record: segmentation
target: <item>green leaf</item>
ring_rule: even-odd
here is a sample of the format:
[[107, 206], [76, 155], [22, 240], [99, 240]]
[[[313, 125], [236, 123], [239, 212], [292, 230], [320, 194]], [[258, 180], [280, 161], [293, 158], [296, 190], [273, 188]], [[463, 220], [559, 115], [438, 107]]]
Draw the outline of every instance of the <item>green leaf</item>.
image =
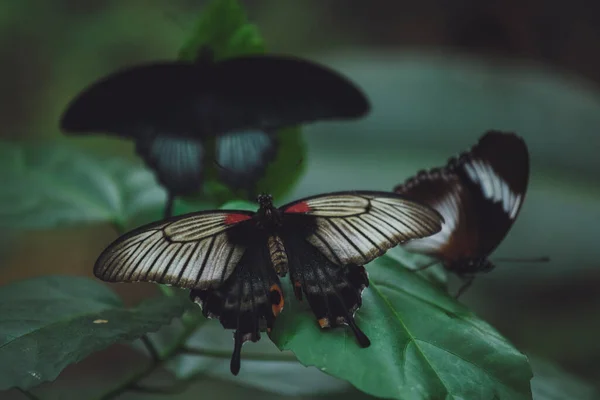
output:
[[239, 200], [235, 200], [226, 203], [221, 206], [220, 208], [226, 210], [240, 210], [251, 211], [255, 212], [258, 208], [258, 204], [246, 201]]
[[348, 329], [320, 330], [313, 315], [306, 310], [306, 304], [299, 312], [297, 302], [286, 303], [286, 309], [275, 322], [272, 338], [279, 348], [291, 350], [305, 366], [314, 365], [330, 375], [347, 380], [364, 392], [380, 397], [406, 400], [413, 399], [531, 399], [530, 380], [532, 376], [527, 357], [518, 351], [494, 329], [447, 295], [388, 256], [383, 256], [368, 265], [370, 285], [364, 292], [362, 308], [355, 315], [357, 323], [371, 339], [371, 347], [364, 349], [359, 348], [353, 335]]
[[57, 142], [20, 143], [2, 142], [0, 146], [0, 174], [4, 187], [0, 195], [0, 225], [16, 228], [51, 228], [57, 226], [96, 222], [111, 222], [117, 225], [123, 226], [138, 213], [163, 207], [166, 197], [164, 190], [157, 184], [152, 173], [140, 165], [121, 159], [103, 159], [81, 152], [76, 147]]
[[183, 313], [186, 305], [179, 296], [154, 298], [145, 301], [134, 308], [125, 308], [118, 296], [105, 285], [92, 279], [77, 277], [57, 276], [35, 278], [11, 284], [0, 288], [0, 391], [16, 387], [28, 389], [46, 381], [53, 381], [67, 365], [78, 362], [92, 353], [103, 349], [116, 342], [133, 340], [148, 332], [155, 331]]
[[[0, 226], [16, 229], [40, 229], [99, 222], [108, 222], [118, 226], [120, 231], [162, 218], [166, 197], [164, 189], [157, 183], [153, 173], [140, 164], [125, 158], [106, 158], [83, 151], [62, 141], [49, 141], [34, 143], [0, 142], [0, 177], [5, 187], [0, 193]], [[209, 202], [188, 202], [177, 200], [175, 206], [175, 213], [179, 214], [209, 208], [215, 208], [218, 204]]]
[[255, 25], [249, 23], [243, 8], [237, 0], [212, 0], [203, 10], [192, 35], [182, 47], [179, 52], [179, 59], [194, 61], [197, 57], [200, 49], [204, 46], [210, 46], [216, 60], [224, 59], [247, 54], [261, 53], [265, 51], [264, 43]]
[[[204, 9], [189, 40], [184, 44], [179, 53], [180, 59], [189, 60], [195, 60], [203, 46], [208, 46], [214, 53], [215, 61], [243, 55], [261, 53], [265, 52], [264, 42], [256, 26], [249, 22], [241, 5], [237, 0], [213, 0]], [[276, 198], [285, 196], [297, 182], [304, 170], [304, 163], [301, 162], [306, 153], [306, 146], [300, 128], [296, 127], [281, 129], [277, 134], [279, 145], [278, 153], [275, 160], [269, 165], [263, 177], [257, 184], [257, 192], [265, 192], [270, 193]], [[203, 196], [219, 203], [243, 197], [244, 193], [237, 193], [218, 183], [218, 170], [215, 164], [215, 139], [206, 141], [207, 155], [205, 162], [206, 180]]]

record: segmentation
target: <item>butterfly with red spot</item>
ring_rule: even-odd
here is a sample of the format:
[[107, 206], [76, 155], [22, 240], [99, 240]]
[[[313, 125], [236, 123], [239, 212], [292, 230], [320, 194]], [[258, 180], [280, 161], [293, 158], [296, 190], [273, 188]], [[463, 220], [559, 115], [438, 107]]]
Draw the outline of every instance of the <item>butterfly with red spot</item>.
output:
[[289, 273], [296, 298], [301, 301], [304, 294], [322, 329], [348, 324], [362, 347], [370, 346], [370, 341], [354, 322], [354, 314], [362, 303], [362, 291], [369, 285], [364, 265], [385, 253], [388, 249], [412, 239], [427, 237], [440, 231], [443, 220], [440, 214], [431, 208], [393, 193], [369, 191], [331, 193], [310, 197], [276, 208], [270, 195], [259, 195], [259, 211], [221, 210], [196, 212], [145, 225], [120, 237], [106, 248], [96, 261], [94, 272], [97, 277], [107, 282], [155, 282], [191, 290], [191, 299], [200, 304], [205, 316], [219, 319], [225, 329], [235, 329], [231, 373], [239, 373], [241, 347], [244, 342], [260, 340], [260, 331], [270, 331], [284, 304], [284, 296], [279, 278]]
[[[411, 241], [402, 247], [407, 250], [428, 255], [440, 260], [445, 268], [461, 277], [465, 282], [459, 291], [457, 297], [470, 285], [477, 273], [490, 271], [495, 265], [487, 258], [502, 241], [512, 226], [522, 206], [528, 185], [529, 173], [529, 156], [527, 146], [522, 138], [513, 133], [488, 130], [470, 150], [450, 159], [445, 167], [421, 171], [401, 185], [395, 187], [394, 191], [410, 199], [424, 203], [436, 209], [444, 218], [445, 222], [440, 232], [427, 238]], [[433, 263], [425, 266], [420, 269], [433, 265]]]

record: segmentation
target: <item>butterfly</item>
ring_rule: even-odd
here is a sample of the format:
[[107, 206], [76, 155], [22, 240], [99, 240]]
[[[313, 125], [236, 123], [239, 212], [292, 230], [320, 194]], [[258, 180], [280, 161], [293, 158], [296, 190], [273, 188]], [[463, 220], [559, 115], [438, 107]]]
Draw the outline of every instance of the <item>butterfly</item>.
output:
[[[464, 283], [458, 292], [457, 297], [472, 284], [476, 273], [491, 271], [495, 266], [488, 258], [505, 237], [516, 219], [524, 201], [529, 179], [529, 156], [527, 146], [522, 138], [513, 133], [494, 131], [487, 131], [471, 149], [449, 160], [446, 166], [423, 171], [394, 188], [395, 192], [409, 199], [427, 204], [441, 213], [445, 222], [441, 231], [429, 237], [412, 241], [401, 247], [407, 250], [425, 254], [442, 261], [443, 266], [463, 279]], [[419, 269], [433, 265], [429, 264]]]
[[216, 138], [214, 161], [222, 167], [219, 172], [223, 181], [231, 187], [249, 190], [263, 175], [269, 162], [275, 158], [279, 144], [275, 133], [280, 128], [323, 120], [360, 118], [370, 111], [369, 101], [357, 86], [339, 73], [325, 66], [296, 57], [260, 54], [243, 56], [215, 61], [209, 48], [205, 48], [196, 61], [168, 61], [137, 65], [108, 75], [90, 85], [72, 100], [61, 117], [60, 126], [65, 133], [106, 133], [133, 139], [136, 145], [136, 151], [155, 172], [159, 181], [171, 196], [192, 194], [200, 190], [206, 161], [206, 146], [208, 138]]
[[354, 314], [362, 303], [362, 292], [369, 284], [364, 265], [385, 253], [388, 249], [412, 239], [426, 237], [440, 231], [444, 219], [435, 210], [393, 193], [372, 191], [354, 191], [329, 193], [306, 198], [275, 208], [271, 195], [258, 195], [258, 212], [234, 210], [203, 211], [174, 217], [140, 227], [118, 238], [104, 250], [95, 263], [94, 276], [108, 282], [154, 282], [191, 290], [191, 300], [201, 305], [204, 316], [219, 319], [224, 329], [234, 329], [234, 347], [230, 368], [234, 376], [239, 372], [241, 348], [245, 341], [259, 341], [261, 331], [270, 331], [285, 302], [280, 278], [289, 274], [295, 296], [301, 302], [304, 295], [321, 328], [332, 328], [342, 324], [349, 325], [361, 347], [369, 347], [370, 340], [355, 323]]

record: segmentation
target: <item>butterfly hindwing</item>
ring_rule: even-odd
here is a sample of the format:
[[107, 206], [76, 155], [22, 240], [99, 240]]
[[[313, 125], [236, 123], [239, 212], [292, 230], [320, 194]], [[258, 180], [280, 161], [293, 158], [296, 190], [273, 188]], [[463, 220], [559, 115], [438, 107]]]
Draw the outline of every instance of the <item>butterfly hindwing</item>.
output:
[[188, 138], [166, 136], [162, 135], [136, 140], [136, 151], [155, 172], [158, 180], [172, 195], [188, 195], [200, 190], [203, 179], [204, 146], [201, 141]]
[[301, 299], [304, 294], [322, 329], [342, 324], [349, 324], [360, 345], [366, 347], [371, 342], [354, 322], [354, 312], [360, 307], [362, 291], [369, 285], [364, 265], [385, 253], [388, 249], [412, 239], [428, 236], [439, 231], [443, 220], [439, 213], [428, 207], [408, 200], [392, 193], [368, 191], [331, 193], [307, 198], [279, 207], [283, 214], [282, 237], [288, 251], [289, 271], [297, 299]]
[[216, 162], [220, 166], [219, 173], [221, 180], [232, 187], [250, 190], [264, 174], [268, 164], [275, 158], [278, 144], [276, 135], [259, 130], [235, 132], [219, 136], [216, 142]]
[[94, 269], [94, 274], [100, 279], [110, 282], [153, 282], [191, 289], [206, 289], [218, 287], [231, 275], [246, 250], [245, 242], [231, 240], [231, 236], [243, 229], [251, 229], [253, 225], [251, 219], [254, 213], [243, 211], [213, 211], [189, 214], [146, 225], [120, 237], [107, 247], [97, 260]]
[[463, 186], [459, 177], [443, 168], [436, 168], [428, 171], [422, 171], [414, 177], [409, 179], [402, 185], [395, 188], [396, 192], [410, 199], [423, 202], [437, 210], [444, 217], [444, 223], [441, 231], [428, 237], [412, 240], [402, 246], [407, 250], [438, 257], [441, 253], [450, 258], [456, 258], [467, 252], [478, 240], [478, 221], [471, 218], [469, 212], [471, 205], [471, 199], [467, 189]]
[[301, 301], [304, 293], [308, 303], [321, 328], [332, 328], [344, 324], [350, 326], [361, 347], [368, 347], [370, 343], [368, 338], [355, 323], [354, 314], [362, 304], [362, 292], [369, 284], [367, 275], [363, 266], [353, 265], [340, 266], [330, 261], [320, 250], [309, 243], [296, 237], [288, 237], [286, 241], [290, 260], [290, 277], [297, 299]]
[[255, 237], [254, 244], [248, 248], [237, 265], [233, 274], [218, 288], [191, 291], [191, 299], [200, 304], [204, 315], [210, 318], [218, 318], [225, 329], [234, 329], [234, 350], [231, 361], [231, 371], [235, 376], [239, 372], [241, 348], [244, 342], [249, 341], [255, 342], [259, 340], [261, 331], [270, 331], [276, 318], [283, 308], [284, 304], [284, 299], [279, 278], [270, 264], [266, 248], [266, 241]]

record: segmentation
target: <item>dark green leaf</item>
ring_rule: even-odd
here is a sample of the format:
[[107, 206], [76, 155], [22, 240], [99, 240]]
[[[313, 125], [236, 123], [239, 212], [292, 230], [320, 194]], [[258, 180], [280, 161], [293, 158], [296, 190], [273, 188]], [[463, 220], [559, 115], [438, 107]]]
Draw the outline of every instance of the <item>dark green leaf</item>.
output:
[[76, 147], [57, 142], [33, 143], [22, 144], [4, 142], [0, 143], [0, 174], [4, 187], [0, 195], [0, 225], [16, 228], [50, 228], [58, 226], [95, 222], [111, 222], [118, 225], [126, 225], [128, 220], [137, 214], [146, 210], [163, 208], [166, 196], [164, 190], [157, 184], [151, 172], [141, 166], [122, 159], [100, 159], [79, 151]]
[[[0, 176], [5, 187], [0, 193], [0, 226], [16, 229], [40, 229], [96, 222], [111, 222], [123, 230], [162, 218], [166, 197], [164, 189], [158, 185], [152, 172], [135, 162], [124, 158], [104, 158], [61, 142], [26, 143], [0, 142]], [[178, 200], [174, 211], [178, 214], [214, 207], [218, 204], [206, 202], [186, 202]]]
[[[194, 60], [205, 45], [213, 51], [216, 60], [249, 54], [265, 53], [264, 41], [255, 25], [249, 23], [241, 4], [236, 0], [214, 0], [206, 6], [201, 15], [192, 36], [179, 52], [180, 59]], [[279, 144], [278, 153], [275, 160], [269, 165], [265, 174], [257, 184], [257, 191], [271, 193], [275, 198], [283, 197], [296, 184], [304, 169], [304, 163], [301, 162], [306, 153], [306, 146], [300, 129], [294, 127], [279, 130], [277, 134]], [[204, 188], [204, 196], [219, 204], [244, 195], [239, 193], [235, 193], [217, 182], [218, 170], [215, 164], [214, 152], [215, 140], [208, 140], [205, 147], [209, 149], [205, 164], [207, 181]]]
[[356, 314], [357, 323], [371, 339], [371, 347], [364, 349], [359, 348], [353, 335], [348, 329], [340, 328], [327, 331], [320, 330], [313, 315], [303, 306], [300, 312], [296, 302], [286, 302], [286, 309], [276, 321], [272, 337], [279, 348], [292, 350], [304, 365], [314, 365], [329, 374], [347, 380], [361, 390], [379, 397], [401, 399], [531, 399], [530, 382], [532, 375], [527, 358], [491, 327], [441, 291], [388, 256], [384, 256], [367, 265], [371, 286], [364, 291], [362, 308]]
[[35, 278], [11, 284], [0, 288], [0, 390], [16, 387], [28, 389], [46, 381], [53, 381], [67, 365], [78, 362], [92, 353], [103, 349], [116, 342], [133, 340], [148, 332], [155, 331], [183, 313], [186, 303], [178, 296], [148, 299], [134, 308], [125, 308], [119, 297], [104, 284], [88, 278], [60, 276]]
[[237, 0], [212, 0], [204, 9], [189, 40], [183, 45], [179, 52], [179, 59], [192, 60], [196, 59], [201, 48], [209, 45], [217, 60], [248, 54], [261, 53], [265, 51], [264, 42], [255, 25], [249, 23], [243, 8]]

